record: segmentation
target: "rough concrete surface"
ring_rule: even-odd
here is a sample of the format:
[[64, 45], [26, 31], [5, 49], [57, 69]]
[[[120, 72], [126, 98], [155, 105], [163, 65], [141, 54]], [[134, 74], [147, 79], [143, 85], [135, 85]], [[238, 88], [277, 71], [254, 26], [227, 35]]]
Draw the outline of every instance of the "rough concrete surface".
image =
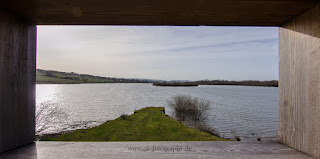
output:
[[35, 137], [35, 103], [36, 53], [36, 25], [30, 24], [19, 17], [14, 16], [7, 12], [0, 10], [0, 153], [34, 141]]
[[[311, 158], [306, 155], [284, 145], [274, 142], [255, 142], [251, 143], [243, 142], [234, 142], [229, 142], [38, 142], [0, 155], [0, 159], [98, 159], [106, 158], [119, 159], [127, 158], [140, 159], [144, 158], [148, 159], [169, 158], [177, 158], [186, 159], [203, 158], [228, 159], [232, 158], [239, 159], [259, 159], [264, 158], [268, 159], [272, 158], [285, 159], [307, 159]], [[129, 150], [132, 148], [137, 148], [134, 150]]]
[[64, 24], [77, 24], [88, 25], [92, 24], [99, 25], [218, 25], [265, 26], [278, 26], [283, 24], [314, 6], [319, 0], [107, 0], [25, 0], [2, 0], [2, 5], [15, 13], [30, 19], [37, 24], [55, 24], [59, 25]]
[[320, 97], [319, 99], [320, 82], [320, 5], [292, 20], [285, 25], [279, 28], [279, 76], [279, 140], [283, 143], [298, 150], [319, 158], [320, 152]]

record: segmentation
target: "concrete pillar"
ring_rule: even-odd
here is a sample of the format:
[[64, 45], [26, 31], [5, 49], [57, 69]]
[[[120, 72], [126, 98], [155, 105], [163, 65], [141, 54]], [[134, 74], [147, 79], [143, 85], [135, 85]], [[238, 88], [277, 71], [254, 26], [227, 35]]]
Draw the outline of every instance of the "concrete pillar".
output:
[[320, 38], [320, 6], [316, 6], [316, 7], [295, 18], [279, 28], [279, 75], [280, 73], [279, 82], [279, 141], [291, 147], [317, 158], [320, 158]]
[[36, 47], [36, 25], [30, 23], [5, 11], [0, 9], [0, 153], [26, 144], [33, 142], [35, 138], [35, 93]]

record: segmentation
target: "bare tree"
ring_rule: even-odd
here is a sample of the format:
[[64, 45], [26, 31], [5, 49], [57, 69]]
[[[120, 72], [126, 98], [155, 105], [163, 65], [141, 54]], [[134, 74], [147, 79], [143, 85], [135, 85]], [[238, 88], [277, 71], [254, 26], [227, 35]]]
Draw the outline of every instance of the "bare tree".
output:
[[192, 99], [188, 96], [182, 95], [178, 95], [173, 97], [172, 98], [172, 99], [167, 102], [169, 105], [174, 111], [176, 118], [178, 118], [178, 120], [180, 120], [185, 121], [187, 112], [191, 101], [189, 100]]
[[44, 102], [37, 106], [36, 117], [36, 134], [39, 135], [40, 135], [45, 131], [55, 126], [53, 125], [56, 123], [58, 122], [56, 121], [62, 121], [66, 124], [67, 123], [68, 115], [63, 111], [59, 108], [58, 109], [57, 104], [50, 102]]
[[205, 120], [207, 117], [207, 112], [210, 108], [211, 102], [207, 100], [201, 99], [195, 97], [191, 99], [191, 102], [189, 108], [187, 112], [188, 117], [193, 121], [197, 121], [197, 122]]
[[196, 97], [193, 97], [185, 95], [176, 95], [178, 96], [174, 96], [170, 101], [169, 99], [168, 104], [174, 111], [175, 115], [178, 120], [185, 121], [186, 119], [190, 119], [192, 121], [199, 122], [204, 120], [207, 116], [207, 112], [210, 108], [211, 102], [207, 100], [203, 99], [200, 99]]

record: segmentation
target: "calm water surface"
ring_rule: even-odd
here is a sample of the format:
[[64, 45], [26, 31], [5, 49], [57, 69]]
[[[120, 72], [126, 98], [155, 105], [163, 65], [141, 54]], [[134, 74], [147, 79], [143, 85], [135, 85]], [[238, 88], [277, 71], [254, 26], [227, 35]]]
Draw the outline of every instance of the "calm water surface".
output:
[[277, 136], [278, 122], [278, 88], [268, 87], [230, 86], [209, 86], [187, 87], [156, 87], [151, 84], [56, 84], [42, 84], [36, 86], [37, 95], [36, 99], [37, 109], [41, 107], [41, 103], [51, 103], [67, 114], [69, 118], [57, 118], [52, 121], [49, 129], [41, 133], [47, 133], [58, 132], [67, 130], [95, 126], [118, 117], [122, 114], [131, 114], [136, 110], [146, 107], [166, 107], [166, 113], [172, 116], [172, 110], [168, 107], [167, 102], [173, 96], [182, 94], [189, 95], [210, 100], [212, 104], [207, 123], [208, 126], [217, 130], [221, 136], [230, 137], [239, 136], [244, 140], [255, 140], [256, 136], [265, 139], [273, 138]]

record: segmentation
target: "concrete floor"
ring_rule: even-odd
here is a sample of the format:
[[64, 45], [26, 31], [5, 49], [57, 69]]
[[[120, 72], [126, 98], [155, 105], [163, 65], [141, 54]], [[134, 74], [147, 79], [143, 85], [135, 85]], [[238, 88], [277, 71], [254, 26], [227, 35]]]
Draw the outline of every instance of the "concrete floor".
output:
[[227, 159], [234, 158], [238, 159], [243, 158], [247, 159], [254, 158], [254, 159], [259, 158], [297, 159], [306, 159], [311, 158], [306, 155], [284, 145], [274, 142], [249, 142], [251, 143], [243, 142], [35, 142], [35, 143], [1, 154], [0, 155], [0, 159], [80, 159], [88, 159], [95, 158], [93, 159], [110, 158], [114, 159], [121, 158], [144, 158], [148, 159], [169, 158], [181, 158], [185, 159], [192, 158], [204, 159], [204, 158]]

